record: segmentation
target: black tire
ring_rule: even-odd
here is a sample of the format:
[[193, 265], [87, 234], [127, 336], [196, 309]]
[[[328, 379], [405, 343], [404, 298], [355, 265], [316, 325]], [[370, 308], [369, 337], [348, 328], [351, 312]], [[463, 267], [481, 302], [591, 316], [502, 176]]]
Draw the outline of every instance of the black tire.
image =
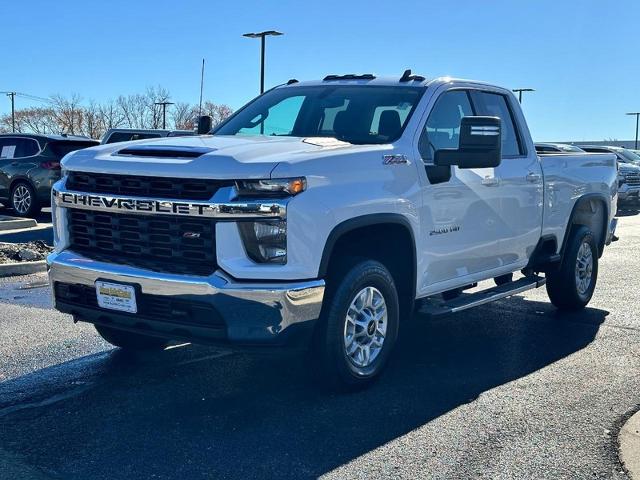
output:
[[[561, 310], [571, 311], [580, 310], [588, 304], [592, 296], [597, 282], [598, 266], [598, 249], [591, 231], [585, 226], [577, 226], [570, 234], [559, 270], [547, 273], [546, 289], [552, 304]], [[591, 253], [591, 263], [589, 279], [580, 287], [578, 278], [578, 257], [584, 244], [586, 244]]]
[[99, 325], [95, 325], [96, 330], [104, 340], [113, 345], [126, 350], [138, 351], [145, 350], [159, 350], [164, 348], [168, 344], [168, 340], [159, 337], [149, 336], [103, 326]]
[[35, 190], [29, 182], [25, 181], [18, 181], [12, 186], [10, 194], [9, 203], [14, 212], [17, 216], [33, 218], [37, 216], [41, 211], [41, 207], [38, 201]]
[[508, 273], [510, 274], [505, 274], [494, 278], [494, 281], [497, 286], [500, 286], [509, 283], [513, 281], [513, 273]]
[[[381, 373], [386, 365], [391, 352], [397, 339], [399, 322], [399, 303], [397, 290], [392, 275], [383, 264], [372, 260], [364, 260], [329, 276], [328, 287], [312, 354], [318, 371], [330, 388], [340, 390], [359, 390], [371, 384]], [[364, 313], [358, 313], [358, 318], [369, 327], [360, 329], [358, 336], [352, 335], [352, 345], [358, 343], [356, 351], [364, 355], [364, 349], [368, 350], [373, 357], [369, 365], [357, 366], [356, 359], [347, 355], [347, 329], [352, 326], [358, 329], [352, 321], [347, 327], [347, 314], [352, 302], [356, 302], [356, 296], [367, 289], [373, 296], [372, 304], [382, 305], [379, 301], [381, 296], [386, 307], [386, 330], [381, 348], [370, 343], [379, 339], [378, 334], [385, 321], [375, 322], [372, 333], [370, 313], [379, 314], [383, 310], [363, 309]], [[369, 341], [368, 345], [359, 343]], [[380, 349], [375, 353], [376, 347]]]

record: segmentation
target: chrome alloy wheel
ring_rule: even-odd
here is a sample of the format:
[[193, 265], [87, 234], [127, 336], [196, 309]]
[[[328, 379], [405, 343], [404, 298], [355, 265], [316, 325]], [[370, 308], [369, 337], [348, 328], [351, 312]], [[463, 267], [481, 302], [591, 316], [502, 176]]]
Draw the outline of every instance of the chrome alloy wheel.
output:
[[386, 302], [381, 292], [374, 287], [368, 286], [356, 294], [349, 307], [346, 316], [344, 330], [344, 344], [345, 352], [350, 361], [358, 368], [365, 368], [371, 365], [381, 352], [387, 331], [388, 313]]
[[32, 198], [31, 194], [29, 190], [26, 186], [22, 185], [18, 185], [15, 189], [13, 195], [12, 203], [15, 210], [20, 214], [24, 214], [28, 212], [31, 206], [32, 202]]
[[588, 292], [591, 282], [594, 262], [591, 248], [588, 242], [583, 242], [578, 251], [575, 272], [576, 284], [577, 290], [580, 295], [584, 295]]

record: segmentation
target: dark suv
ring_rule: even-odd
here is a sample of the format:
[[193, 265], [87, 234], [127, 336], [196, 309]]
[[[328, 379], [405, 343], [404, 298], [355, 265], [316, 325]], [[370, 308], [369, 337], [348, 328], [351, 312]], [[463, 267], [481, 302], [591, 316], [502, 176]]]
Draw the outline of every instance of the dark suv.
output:
[[100, 142], [83, 137], [60, 135], [16, 134], [0, 134], [0, 202], [12, 208], [17, 215], [33, 217], [38, 214], [41, 208], [50, 205], [51, 186], [60, 178], [60, 161], [68, 152], [100, 144]]

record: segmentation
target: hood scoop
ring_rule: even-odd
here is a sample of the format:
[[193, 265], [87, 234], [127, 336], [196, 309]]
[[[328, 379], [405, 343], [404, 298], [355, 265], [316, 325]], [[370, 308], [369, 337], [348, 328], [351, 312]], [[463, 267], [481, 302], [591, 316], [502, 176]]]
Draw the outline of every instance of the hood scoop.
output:
[[161, 145], [132, 145], [116, 152], [115, 154], [121, 156], [147, 157], [160, 158], [174, 158], [179, 159], [196, 158], [215, 150], [214, 148], [204, 147], [181, 146]]

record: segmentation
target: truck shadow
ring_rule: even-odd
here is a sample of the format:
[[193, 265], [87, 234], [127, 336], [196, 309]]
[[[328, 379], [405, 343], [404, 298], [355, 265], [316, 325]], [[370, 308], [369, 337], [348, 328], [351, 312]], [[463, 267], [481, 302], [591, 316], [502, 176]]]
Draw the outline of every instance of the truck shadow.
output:
[[[23, 456], [29, 463], [67, 479], [102, 478], [117, 479], [142, 478], [304, 478], [320, 476], [422, 426], [491, 389], [529, 375], [583, 349], [591, 343], [609, 312], [592, 308], [570, 315], [557, 313], [550, 304], [515, 297], [436, 321], [417, 316], [405, 324], [394, 358], [382, 379], [367, 391], [343, 395], [324, 392], [299, 356], [282, 354], [274, 356], [237, 354], [212, 358], [211, 349], [196, 347], [168, 350], [158, 354], [131, 357], [116, 349], [98, 358], [100, 375], [90, 378], [91, 387], [56, 402], [0, 415], [0, 447]], [[27, 378], [0, 383], [0, 391], [15, 382], [25, 386]], [[57, 372], [63, 383], [73, 380]]]

